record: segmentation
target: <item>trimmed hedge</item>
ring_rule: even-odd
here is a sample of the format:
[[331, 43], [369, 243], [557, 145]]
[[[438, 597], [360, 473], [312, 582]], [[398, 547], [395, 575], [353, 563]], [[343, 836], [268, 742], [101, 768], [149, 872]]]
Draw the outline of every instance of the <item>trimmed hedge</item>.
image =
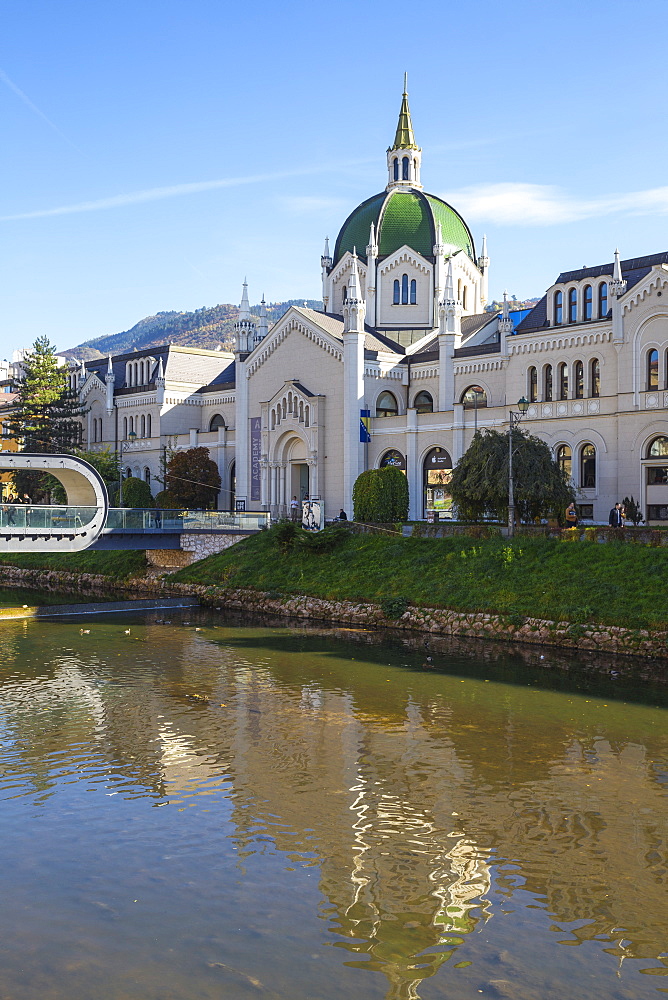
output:
[[407, 476], [400, 470], [390, 465], [379, 469], [367, 470], [358, 477], [353, 488], [354, 520], [362, 522], [395, 522], [404, 520], [408, 517], [409, 495]]

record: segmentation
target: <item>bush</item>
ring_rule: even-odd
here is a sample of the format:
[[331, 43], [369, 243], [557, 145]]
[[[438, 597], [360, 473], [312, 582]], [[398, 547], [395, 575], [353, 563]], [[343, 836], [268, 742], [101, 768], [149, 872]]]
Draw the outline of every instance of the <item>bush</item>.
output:
[[129, 477], [123, 481], [122, 491], [117, 491], [115, 499], [116, 505], [129, 508], [152, 508], [156, 505], [147, 482], [136, 477]]
[[407, 519], [409, 504], [409, 494], [407, 476], [400, 470], [390, 465], [380, 469], [367, 470], [358, 477], [353, 488], [354, 520], [362, 522], [400, 522]]
[[156, 508], [167, 510], [181, 509], [181, 505], [177, 501], [173, 494], [168, 490], [162, 490], [155, 496], [154, 501]]

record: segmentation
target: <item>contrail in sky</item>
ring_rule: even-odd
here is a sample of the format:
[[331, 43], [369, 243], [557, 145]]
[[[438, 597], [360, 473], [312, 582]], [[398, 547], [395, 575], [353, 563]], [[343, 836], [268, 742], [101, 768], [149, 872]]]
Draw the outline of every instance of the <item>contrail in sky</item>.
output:
[[308, 168], [288, 172], [254, 175], [180, 184], [143, 190], [75, 204], [5, 216], [0, 217], [1, 222], [60, 216], [121, 207], [212, 190], [277, 180], [314, 173], [320, 173], [334, 168], [329, 166]]
[[39, 117], [54, 131], [65, 141], [80, 153], [83, 153], [34, 103], [30, 99], [11, 79], [1, 68], [0, 71], [0, 79], [9, 89], [13, 91], [26, 106], [35, 114]]

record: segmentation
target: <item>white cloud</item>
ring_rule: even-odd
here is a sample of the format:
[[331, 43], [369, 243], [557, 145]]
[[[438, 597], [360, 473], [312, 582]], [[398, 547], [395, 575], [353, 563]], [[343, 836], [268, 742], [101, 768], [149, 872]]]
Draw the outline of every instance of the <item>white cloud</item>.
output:
[[509, 182], [505, 183], [472, 186], [453, 192], [448, 192], [445, 198], [467, 219], [478, 221], [487, 221], [501, 225], [544, 226], [580, 221], [589, 218], [621, 213], [630, 214], [668, 213], [668, 186], [634, 192], [584, 199], [575, 198], [556, 186]]
[[[209, 181], [194, 182], [154, 188], [61, 206], [9, 215], [0, 216], [0, 222], [35, 219], [96, 211], [122, 207], [213, 190], [265, 182], [272, 182], [294, 177], [328, 172], [332, 169], [330, 165], [317, 166], [286, 172], [217, 179]], [[301, 211], [310, 210], [308, 206], [312, 199], [307, 198], [284, 199], [285, 203], [294, 202], [293, 210], [297, 211], [297, 206], [301, 204]], [[319, 210], [332, 206], [336, 200], [315, 198]]]

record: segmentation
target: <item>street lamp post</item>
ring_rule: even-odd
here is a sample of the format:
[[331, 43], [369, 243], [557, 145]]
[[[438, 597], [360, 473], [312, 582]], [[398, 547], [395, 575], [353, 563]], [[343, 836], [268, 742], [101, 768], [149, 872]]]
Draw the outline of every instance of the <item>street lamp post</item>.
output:
[[133, 444], [137, 436], [134, 431], [130, 431], [127, 441], [121, 441], [119, 451], [119, 507], [123, 507], [123, 498], [122, 493], [123, 487], [122, 460], [124, 452]]
[[529, 405], [528, 401], [524, 396], [517, 402], [518, 411], [510, 411], [509, 448], [509, 470], [508, 493], [508, 537], [513, 537], [514, 533], [515, 515], [514, 489], [513, 472], [513, 432], [514, 426], [518, 424], [526, 413]]

